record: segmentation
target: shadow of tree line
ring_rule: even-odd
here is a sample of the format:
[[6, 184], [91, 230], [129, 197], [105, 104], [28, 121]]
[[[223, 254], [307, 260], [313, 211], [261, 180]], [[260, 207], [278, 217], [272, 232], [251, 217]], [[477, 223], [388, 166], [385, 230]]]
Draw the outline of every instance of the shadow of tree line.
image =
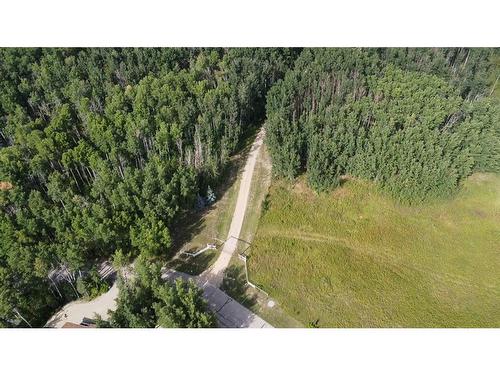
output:
[[244, 306], [250, 309], [256, 306], [257, 302], [257, 298], [256, 294], [251, 292], [246, 282], [246, 278], [245, 274], [244, 267], [239, 265], [233, 264], [228, 267], [225, 271], [223, 280], [221, 288], [224, 292]]

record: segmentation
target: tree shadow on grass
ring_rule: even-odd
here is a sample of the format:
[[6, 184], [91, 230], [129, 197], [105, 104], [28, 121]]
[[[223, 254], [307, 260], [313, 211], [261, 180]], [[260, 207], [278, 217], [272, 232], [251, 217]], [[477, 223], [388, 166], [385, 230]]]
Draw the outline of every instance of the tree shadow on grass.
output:
[[255, 306], [257, 302], [257, 298], [255, 294], [249, 288], [246, 282], [246, 278], [244, 268], [243, 266], [235, 265], [231, 265], [225, 270], [224, 277], [221, 288], [224, 292], [244, 306], [250, 309]]
[[195, 257], [191, 257], [187, 255], [182, 254], [177, 257], [170, 262], [169, 261], [168, 267], [177, 270], [177, 271], [186, 273], [190, 275], [196, 276], [200, 274], [210, 266], [214, 262], [217, 257], [219, 253], [217, 250], [209, 250]]

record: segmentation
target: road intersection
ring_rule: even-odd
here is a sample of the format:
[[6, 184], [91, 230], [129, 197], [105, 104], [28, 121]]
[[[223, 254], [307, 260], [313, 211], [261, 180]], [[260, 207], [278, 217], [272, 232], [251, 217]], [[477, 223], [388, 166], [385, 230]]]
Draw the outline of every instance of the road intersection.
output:
[[[224, 272], [237, 248], [237, 239], [240, 234], [250, 194], [250, 188], [257, 157], [263, 143], [264, 129], [261, 129], [251, 147], [243, 172], [235, 209], [227, 239], [217, 260], [211, 267], [199, 276], [192, 276], [169, 269], [162, 270], [162, 278], [170, 282], [179, 277], [186, 279], [192, 279], [202, 288], [210, 308], [216, 315], [219, 326], [227, 328], [273, 328], [270, 324], [243, 306], [219, 289], [223, 279]], [[116, 299], [118, 295], [118, 286], [116, 280], [109, 291], [93, 300], [88, 302], [76, 301], [67, 304], [46, 323], [45, 327], [62, 327], [66, 322], [79, 323], [85, 318], [93, 318], [97, 313], [104, 319], [108, 319], [108, 311], [116, 309]]]

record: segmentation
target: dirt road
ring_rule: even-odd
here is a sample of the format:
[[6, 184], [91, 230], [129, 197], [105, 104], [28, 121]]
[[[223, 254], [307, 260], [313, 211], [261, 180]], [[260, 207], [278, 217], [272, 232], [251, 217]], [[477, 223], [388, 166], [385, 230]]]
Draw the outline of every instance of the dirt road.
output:
[[223, 246], [221, 253], [216, 261], [211, 268], [204, 272], [201, 276], [205, 281], [217, 287], [221, 285], [223, 278], [224, 272], [228, 265], [234, 252], [237, 248], [238, 240], [241, 230], [249, 198], [252, 179], [258, 154], [261, 148], [265, 134], [264, 127], [259, 132], [252, 146], [245, 165], [242, 176], [236, 204], [231, 224], [227, 238]]

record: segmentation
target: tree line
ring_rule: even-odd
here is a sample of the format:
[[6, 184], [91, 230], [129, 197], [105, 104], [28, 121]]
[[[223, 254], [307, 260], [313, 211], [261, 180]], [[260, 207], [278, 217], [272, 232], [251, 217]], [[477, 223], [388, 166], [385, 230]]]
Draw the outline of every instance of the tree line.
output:
[[[292, 49], [251, 49], [125, 48], [83, 49], [35, 48], [31, 49], [0, 49], [0, 215], [0, 326], [23, 325], [20, 316], [35, 326], [42, 325], [50, 314], [78, 292], [76, 279], [94, 266], [98, 261], [115, 256], [133, 258], [140, 255], [150, 259], [170, 256], [172, 224], [181, 212], [192, 209], [198, 195], [205, 195], [208, 185], [216, 186], [224, 167], [247, 133], [261, 122], [265, 115], [266, 92], [280, 78], [296, 59], [297, 51]], [[56, 288], [49, 276], [54, 269], [68, 270], [68, 282]]]
[[335, 48], [331, 49], [304, 49], [282, 81], [273, 86], [267, 97], [267, 138], [275, 175], [293, 178], [306, 171], [309, 184], [316, 190], [329, 190], [339, 185], [344, 177], [352, 176], [376, 181], [382, 188], [398, 200], [409, 203], [416, 203], [448, 196], [456, 191], [461, 181], [475, 171], [500, 171], [500, 113], [498, 103], [491, 96], [494, 70], [493, 59], [499, 52], [494, 49], [457, 48], [391, 48], [387, 49]]

